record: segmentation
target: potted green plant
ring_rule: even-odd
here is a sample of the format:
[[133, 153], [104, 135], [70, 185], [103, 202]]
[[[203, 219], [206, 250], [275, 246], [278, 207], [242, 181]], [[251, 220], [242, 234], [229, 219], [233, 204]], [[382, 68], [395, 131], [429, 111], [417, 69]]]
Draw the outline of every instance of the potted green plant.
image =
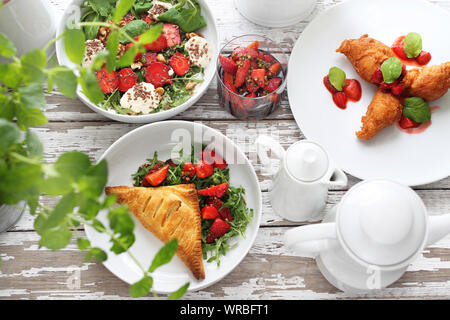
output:
[[[117, 52], [109, 40], [105, 53], [97, 57], [92, 66], [85, 68], [81, 66], [85, 48], [85, 39], [80, 24], [68, 29], [57, 38], [64, 37], [65, 48], [71, 61], [79, 65], [75, 71], [64, 66], [47, 67], [46, 49], [57, 39], [52, 40], [44, 49], [34, 49], [17, 58], [15, 46], [4, 34], [0, 33], [0, 55], [9, 61], [0, 65], [0, 215], [13, 212], [18, 215], [23, 203], [27, 205], [30, 213], [35, 217], [34, 228], [40, 236], [39, 245], [54, 250], [62, 249], [68, 245], [79, 225], [86, 224], [108, 235], [112, 244], [110, 251], [116, 254], [128, 254], [142, 270], [144, 275], [141, 280], [130, 286], [130, 296], [135, 297], [147, 295], [152, 288], [153, 279], [149, 270], [143, 268], [129, 250], [135, 240], [134, 232], [134, 223], [126, 206], [115, 206], [116, 198], [112, 196], [102, 197], [107, 180], [107, 164], [105, 160], [93, 164], [87, 155], [78, 151], [71, 151], [63, 154], [52, 164], [43, 160], [43, 147], [38, 137], [30, 128], [46, 124], [47, 120], [42, 110], [47, 106], [43, 88], [46, 82], [49, 93], [56, 86], [63, 95], [70, 98], [76, 98], [77, 85], [80, 85], [85, 95], [94, 103], [103, 100], [103, 95], [94, 73], [104, 65], [112, 69], [118, 64], [131, 64], [138, 50], [144, 50], [142, 43], [130, 38], [136, 49], [130, 50], [118, 59]], [[112, 43], [119, 35], [129, 37], [121, 28], [118, 23], [134, 4], [135, 0], [119, 0], [110, 23], [100, 25], [110, 27]], [[151, 265], [152, 270], [170, 261], [177, 250], [177, 240], [175, 239], [164, 245], [156, 255]], [[79, 249], [86, 251], [86, 262], [93, 258], [101, 262], [107, 260], [107, 252], [92, 246], [88, 240], [76, 234]], [[158, 38], [161, 32], [161, 25], [150, 29], [141, 37], [150, 42]], [[39, 201], [42, 195], [58, 199], [54, 207], [47, 207]], [[187, 290], [189, 283], [185, 283], [181, 288], [169, 295], [169, 299], [181, 298]], [[96, 217], [100, 210], [107, 210], [109, 226], [105, 226]]]

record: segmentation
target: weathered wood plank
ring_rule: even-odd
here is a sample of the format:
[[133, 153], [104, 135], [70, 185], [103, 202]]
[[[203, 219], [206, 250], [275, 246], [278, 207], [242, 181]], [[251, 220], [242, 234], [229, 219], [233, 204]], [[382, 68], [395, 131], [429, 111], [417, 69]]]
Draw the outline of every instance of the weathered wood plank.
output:
[[[287, 228], [262, 228], [249, 254], [235, 270], [220, 282], [204, 290], [187, 294], [184, 299], [333, 299], [356, 298], [450, 298], [450, 236], [445, 238], [435, 245], [424, 250], [423, 255], [410, 266], [407, 273], [398, 281], [385, 290], [371, 294], [353, 296], [342, 293], [330, 285], [321, 275], [312, 259], [300, 258], [287, 251], [282, 242], [282, 237]], [[66, 298], [87, 299], [117, 299], [128, 298], [128, 285], [117, 278], [99, 263], [83, 263], [84, 253], [78, 251], [73, 243], [63, 250], [56, 252], [37, 248], [37, 235], [33, 232], [0, 234], [0, 250], [2, 254], [3, 264], [0, 274], [0, 299], [62, 299]], [[80, 280], [78, 288], [74, 279], [78, 276]]]

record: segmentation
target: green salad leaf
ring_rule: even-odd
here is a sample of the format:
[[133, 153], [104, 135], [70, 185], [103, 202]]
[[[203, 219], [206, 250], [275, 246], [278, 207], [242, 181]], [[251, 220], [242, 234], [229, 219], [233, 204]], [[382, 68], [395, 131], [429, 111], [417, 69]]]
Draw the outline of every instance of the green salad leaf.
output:
[[[183, 0], [178, 2], [178, 4], [164, 13], [158, 16], [159, 20], [168, 22], [176, 24], [180, 27], [182, 31], [187, 32], [192, 32], [204, 27], [207, 25], [205, 20], [201, 14], [201, 8], [199, 4], [194, 0]], [[187, 7], [184, 6], [187, 1]]]

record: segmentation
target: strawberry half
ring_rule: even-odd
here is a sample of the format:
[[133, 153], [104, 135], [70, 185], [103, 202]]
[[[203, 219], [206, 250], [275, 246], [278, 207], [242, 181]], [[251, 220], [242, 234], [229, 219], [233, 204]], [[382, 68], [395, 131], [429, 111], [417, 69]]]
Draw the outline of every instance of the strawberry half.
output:
[[214, 165], [214, 167], [218, 167], [222, 170], [226, 168], [227, 167], [227, 163], [226, 162], [223, 158], [216, 154], [214, 150], [203, 150], [200, 154], [201, 159], [205, 161], [210, 164]]
[[231, 59], [227, 57], [221, 56], [219, 56], [219, 60], [224, 71], [226, 72], [234, 75], [236, 72], [238, 68], [238, 67], [235, 62]]
[[421, 64], [419, 65], [424, 65], [428, 64], [432, 57], [430, 53], [425, 51], [422, 51], [418, 57], [416, 59], [417, 63]]
[[195, 165], [189, 162], [187, 163], [185, 163], [183, 168], [183, 172], [185, 176], [191, 178], [195, 176], [196, 172]]
[[125, 68], [121, 70], [120, 70], [118, 74], [119, 82], [118, 89], [123, 92], [125, 92], [136, 84], [138, 79], [138, 75], [134, 73], [132, 69], [130, 68]]
[[262, 88], [265, 87], [265, 79], [266, 73], [265, 69], [254, 69], [253, 71], [252, 69], [251, 76], [252, 80], [260, 87]]
[[213, 165], [210, 164], [205, 161], [201, 160], [195, 166], [196, 173], [197, 177], [201, 178], [205, 178], [210, 176], [214, 173], [214, 169]]
[[351, 100], [355, 101], [359, 101], [362, 95], [362, 91], [360, 83], [356, 80], [354, 79], [346, 79], [346, 84], [343, 89], [344, 92], [347, 97]]
[[198, 194], [202, 196], [216, 197], [219, 198], [223, 197], [226, 193], [228, 189], [229, 185], [228, 183], [221, 183], [223, 184], [216, 185], [205, 189], [199, 190], [198, 189]]
[[149, 65], [145, 70], [145, 76], [146, 82], [148, 82], [152, 84], [156, 87], [161, 87], [165, 84], [171, 84], [172, 82], [172, 77], [169, 75], [170, 67], [163, 63], [159, 62], [154, 62]]
[[243, 47], [236, 47], [233, 51], [231, 56], [233, 60], [235, 60], [236, 61], [241, 59], [242, 57], [251, 59], [255, 59], [259, 57], [258, 51], [253, 48]]
[[186, 74], [189, 70], [189, 58], [181, 53], [180, 52], [176, 52], [169, 60], [169, 64], [177, 75], [182, 76]]
[[217, 209], [213, 206], [205, 206], [201, 211], [201, 215], [203, 219], [209, 219], [213, 220], [219, 217], [219, 213]]
[[232, 214], [230, 209], [227, 207], [223, 207], [224, 203], [224, 202], [216, 197], [211, 197], [213, 198], [209, 198], [206, 202], [206, 204], [214, 207], [218, 210], [220, 217], [224, 220], [233, 221], [234, 218]]
[[235, 80], [235, 88], [239, 88], [240, 87], [244, 84], [245, 80], [248, 75], [250, 67], [250, 60], [247, 59], [243, 61], [242, 66], [237, 69]]
[[147, 52], [143, 55], [144, 61], [144, 65], [147, 66], [154, 62], [157, 62], [157, 58], [156, 60], [157, 54], [153, 52]]
[[248, 48], [254, 49], [257, 50], [259, 49], [259, 45], [260, 45], [259, 41], [255, 41], [249, 45]]
[[213, 243], [216, 239], [221, 237], [230, 229], [230, 225], [226, 222], [220, 218], [216, 218], [211, 226], [211, 227], [207, 236], [206, 241], [208, 243]]
[[119, 87], [119, 81], [116, 70], [111, 72], [112, 73], [108, 73], [106, 66], [103, 66], [100, 70], [96, 72], [97, 79], [100, 87], [104, 94], [110, 94]]
[[278, 62], [276, 62], [269, 66], [268, 70], [268, 74], [267, 75], [271, 77], [274, 76], [278, 75], [281, 69], [281, 64]]
[[347, 97], [345, 93], [341, 91], [342, 92], [337, 92], [333, 94], [333, 100], [338, 107], [342, 109], [345, 109], [347, 105]]
[[163, 34], [165, 37], [167, 42], [167, 46], [170, 47], [181, 44], [181, 39], [179, 26], [175, 24], [169, 23], [165, 23], [163, 26]]
[[158, 39], [150, 43], [146, 44], [144, 44], [144, 46], [146, 49], [146, 50], [154, 52], [158, 52], [162, 51], [167, 48], [167, 40], [163, 33], [161, 34]]
[[282, 83], [282, 79], [278, 77], [273, 77], [275, 78], [271, 78], [268, 80], [268, 84], [263, 88], [266, 90], [270, 93], [271, 93], [277, 90], [281, 84]]
[[168, 165], [166, 165], [154, 172], [148, 173], [144, 178], [148, 183], [151, 186], [157, 186], [164, 182], [164, 181], [166, 177], [170, 166]]
[[403, 115], [402, 115], [400, 120], [399, 122], [399, 126], [404, 129], [415, 128], [421, 125], [418, 123], [409, 118], [408, 118]]

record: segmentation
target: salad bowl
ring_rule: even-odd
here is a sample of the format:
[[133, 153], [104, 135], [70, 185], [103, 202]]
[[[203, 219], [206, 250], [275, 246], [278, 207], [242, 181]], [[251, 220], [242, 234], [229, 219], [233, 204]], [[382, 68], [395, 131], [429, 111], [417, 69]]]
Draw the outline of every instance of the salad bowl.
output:
[[[122, 122], [131, 123], [149, 123], [164, 120], [172, 117], [186, 110], [197, 102], [204, 94], [215, 75], [216, 64], [219, 51], [219, 37], [217, 25], [209, 6], [205, 0], [196, 0], [201, 8], [201, 14], [206, 23], [206, 26], [195, 31], [207, 40], [211, 57], [209, 64], [204, 68], [201, 81], [193, 90], [191, 95], [185, 102], [170, 108], [146, 114], [131, 115], [118, 113], [115, 109], [111, 108], [106, 109], [99, 106], [90, 101], [87, 96], [83, 94], [80, 85], [77, 90], [77, 95], [84, 104], [94, 111], [110, 119]], [[68, 24], [79, 22], [86, 9], [79, 9], [86, 0], [72, 0], [66, 9], [57, 28], [57, 36], [64, 32]], [[59, 64], [75, 69], [76, 65], [69, 59], [65, 51], [63, 39], [59, 39], [56, 43], [56, 55]]]

